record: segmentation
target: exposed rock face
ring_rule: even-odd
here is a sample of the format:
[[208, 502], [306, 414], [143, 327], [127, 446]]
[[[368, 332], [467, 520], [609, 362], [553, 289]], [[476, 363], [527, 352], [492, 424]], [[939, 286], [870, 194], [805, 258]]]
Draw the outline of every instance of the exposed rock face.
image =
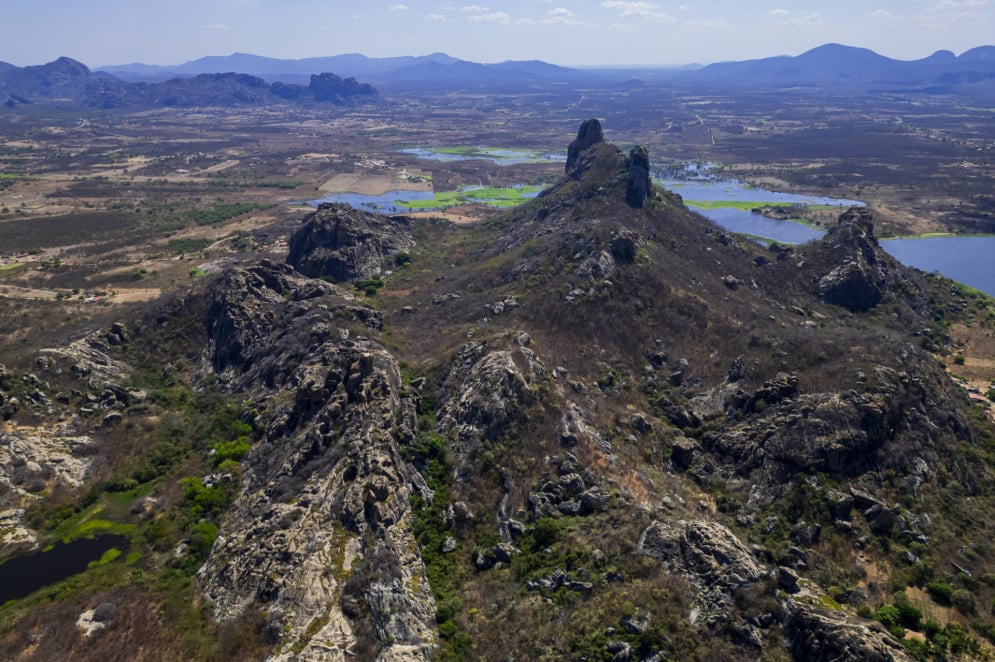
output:
[[[817, 294], [827, 302], [844, 307], [854, 312], [863, 312], [876, 306], [890, 289], [896, 289], [902, 276], [894, 266], [893, 260], [883, 252], [874, 235], [873, 226], [873, 215], [865, 208], [852, 207], [839, 217], [838, 225], [830, 231], [822, 241], [829, 251], [833, 263], [837, 265], [828, 273], [820, 277], [816, 285]], [[916, 288], [906, 282], [901, 289], [913, 293]]]
[[123, 363], [112, 358], [107, 352], [106, 336], [113, 336], [121, 341], [125, 340], [111, 329], [103, 339], [99, 333], [72, 342], [62, 347], [45, 349], [39, 352], [40, 356], [62, 363], [68, 364], [68, 368], [75, 377], [91, 381], [93, 386], [103, 388], [109, 386], [119, 387], [130, 375], [131, 369]]
[[577, 136], [569, 145], [565, 171], [568, 176], [574, 174], [577, 169], [581, 154], [592, 146], [604, 142], [604, 136], [602, 127], [597, 119], [592, 118], [584, 121], [580, 127]]
[[376, 331], [380, 316], [351, 302], [352, 296], [329, 283], [303, 278], [285, 266], [265, 263], [250, 269], [229, 271], [213, 288], [213, 304], [208, 317], [211, 362], [226, 384], [243, 398], [258, 399], [265, 438], [244, 461], [243, 490], [233, 505], [207, 562], [198, 573], [220, 620], [232, 619], [259, 602], [266, 608], [271, 630], [283, 634], [273, 659], [341, 659], [347, 652], [382, 659], [424, 659], [435, 643], [434, 605], [411, 528], [410, 498], [416, 490], [430, 501], [432, 494], [416, 471], [403, 461], [397, 444], [409, 442], [415, 423], [413, 403], [401, 398], [399, 364], [378, 342], [362, 337], [348, 338], [344, 325]]
[[788, 617], [784, 627], [784, 632], [790, 643], [791, 651], [795, 658], [819, 662], [837, 660], [854, 660], [864, 662], [899, 662], [912, 660], [900, 643], [894, 638], [878, 623], [861, 619], [850, 619], [837, 614], [830, 614], [810, 605], [791, 600], [787, 604]]
[[578, 278], [585, 281], [601, 281], [611, 277], [615, 271], [616, 263], [611, 253], [607, 251], [602, 250], [591, 254], [582, 260], [580, 264], [574, 269], [574, 275]]
[[410, 235], [406, 220], [401, 217], [389, 217], [356, 210], [344, 204], [332, 204], [324, 203], [305, 218], [302, 227], [290, 238], [287, 262], [306, 275], [318, 278], [328, 278], [338, 282], [361, 278], [370, 278], [384, 275], [392, 264], [389, 257], [414, 245], [414, 241]]
[[649, 159], [647, 150], [642, 146], [637, 146], [631, 149], [627, 162], [628, 170], [625, 198], [627, 204], [635, 208], [642, 208], [651, 190]]
[[453, 367], [440, 390], [438, 406], [439, 429], [450, 438], [454, 453], [462, 462], [480, 445], [501, 435], [505, 428], [532, 398], [533, 390], [546, 376], [545, 367], [529, 346], [531, 339], [524, 333], [519, 335], [514, 346], [508, 349], [489, 350], [485, 345], [471, 342], [462, 348], [455, 358]]
[[[715, 469], [729, 476], [747, 476], [759, 486], [753, 493], [764, 502], [775, 498], [778, 490], [798, 472], [826, 472], [832, 475], [856, 476], [874, 466], [914, 462], [910, 448], [917, 446], [927, 465], [936, 463], [932, 430], [966, 431], [966, 423], [951, 413], [954, 405], [931, 398], [923, 388], [924, 376], [915, 377], [879, 366], [875, 370], [876, 388], [862, 392], [797, 394], [797, 380], [782, 374], [756, 391], [772, 403], [790, 399], [784, 406], [771, 406], [762, 417], [753, 417], [742, 423], [704, 435], [704, 447], [715, 454], [721, 465]], [[742, 394], [738, 397], [744, 409], [756, 408], [761, 397]], [[914, 435], [916, 443], [898, 441], [899, 432]]]
[[685, 577], [700, 590], [699, 597], [705, 610], [711, 614], [719, 614], [725, 605], [730, 593], [736, 589], [758, 581], [762, 574], [761, 568], [749, 550], [729, 529], [718, 523], [701, 520], [674, 524], [656, 521], [645, 530], [639, 543], [639, 551], [664, 563], [670, 573]]
[[18, 429], [12, 426], [0, 432], [0, 485], [6, 488], [0, 496], [0, 509], [20, 505], [18, 497], [24, 497], [45, 487], [51, 482], [70, 487], [78, 487], [82, 485], [92, 461], [92, 455], [95, 450], [93, 439], [85, 435], [80, 435], [69, 425], [62, 424], [48, 429], [40, 428]]

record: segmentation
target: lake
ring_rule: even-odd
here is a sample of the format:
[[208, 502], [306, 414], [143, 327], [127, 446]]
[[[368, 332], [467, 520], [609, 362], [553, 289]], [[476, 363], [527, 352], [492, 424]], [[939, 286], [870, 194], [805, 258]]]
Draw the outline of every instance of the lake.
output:
[[12, 558], [0, 565], [0, 605], [8, 601], [22, 598], [44, 587], [68, 578], [85, 570], [91, 562], [99, 561], [104, 553], [114, 548], [124, 551], [128, 548], [129, 539], [118, 535], [102, 535], [92, 538], [82, 538], [66, 543], [58, 542], [50, 550]]
[[[764, 204], [790, 205], [794, 204], [839, 206], [841, 211], [851, 206], [865, 206], [861, 201], [784, 193], [752, 188], [740, 182], [693, 177], [690, 181], [681, 179], [667, 179], [658, 181], [661, 185], [682, 195], [687, 205], [729, 231], [771, 239], [780, 243], [799, 244], [820, 238], [825, 231], [795, 222], [771, 219], [744, 209], [695, 207], [694, 202], [756, 202], [758, 207]], [[936, 272], [995, 297], [995, 260], [990, 259], [995, 253], [995, 236], [957, 236], [953, 237], [901, 238], [880, 240], [881, 247], [901, 263], [928, 272]]]
[[[852, 206], [865, 206], [861, 201], [771, 191], [752, 187], [740, 181], [715, 179], [702, 175], [699, 170], [694, 170], [688, 179], [657, 179], [656, 183], [682, 196], [688, 206], [729, 231], [756, 236], [788, 244], [798, 244], [817, 239], [823, 235], [824, 231], [796, 221], [772, 219], [752, 212], [743, 206], [760, 207], [765, 205], [780, 206], [838, 206], [841, 211]], [[740, 204], [738, 209], [735, 203], [749, 203], [749, 205]]]
[[903, 238], [881, 240], [880, 244], [887, 252], [905, 265], [912, 266], [927, 272], [938, 272], [949, 278], [995, 296], [995, 262], [992, 258], [995, 253], [995, 236], [956, 236], [950, 237]]

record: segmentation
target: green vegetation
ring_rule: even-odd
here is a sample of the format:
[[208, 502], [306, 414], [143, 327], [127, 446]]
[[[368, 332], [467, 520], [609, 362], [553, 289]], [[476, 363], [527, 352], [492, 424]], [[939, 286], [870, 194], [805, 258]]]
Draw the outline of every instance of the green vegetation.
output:
[[475, 146], [452, 146], [429, 149], [424, 151], [430, 154], [439, 154], [469, 158], [477, 158], [495, 160], [512, 160], [531, 163], [539, 163], [547, 160], [542, 151], [529, 149], [487, 147]]
[[25, 178], [25, 176], [21, 174], [11, 173], [0, 173], [0, 190], [3, 190], [11, 186], [14, 182]]
[[256, 187], [267, 188], [273, 188], [289, 190], [295, 189], [305, 184], [301, 181], [255, 181], [252, 185]]
[[248, 212], [270, 208], [269, 206], [250, 203], [217, 203], [211, 207], [194, 209], [184, 213], [183, 217], [187, 222], [198, 225], [212, 225], [224, 222]]
[[402, 448], [403, 457], [416, 467], [434, 492], [434, 499], [428, 504], [417, 492], [412, 498], [412, 508], [415, 514], [413, 529], [425, 564], [426, 574], [436, 605], [436, 619], [443, 642], [437, 654], [439, 660], [455, 660], [468, 659], [474, 645], [470, 636], [459, 628], [457, 621], [463, 610], [463, 604], [458, 595], [458, 590], [465, 578], [466, 570], [459, 555], [447, 554], [442, 551], [448, 532], [442, 525], [451, 500], [452, 471], [447, 443], [435, 430], [435, 400], [432, 393], [423, 392], [418, 407], [418, 434], [412, 443]]
[[442, 209], [459, 205], [475, 203], [504, 208], [517, 206], [541, 190], [538, 186], [524, 186], [504, 188], [474, 188], [448, 192], [435, 193], [432, 199], [422, 200], [397, 201], [398, 206], [413, 210]]
[[0, 265], [0, 277], [18, 275], [31, 268], [25, 263], [16, 262], [5, 265]]
[[172, 240], [167, 243], [167, 250], [171, 253], [175, 254], [194, 253], [199, 252], [211, 245], [214, 242], [210, 239], [198, 238], [187, 238]]
[[[146, 401], [136, 413], [155, 412], [158, 422], [138, 443], [125, 448], [113, 463], [114, 475], [79, 494], [60, 494], [41, 501], [29, 509], [26, 523], [42, 535], [43, 541], [70, 540], [104, 534], [124, 535], [129, 544], [109, 549], [85, 571], [0, 608], [0, 631], [7, 632], [17, 621], [32, 610], [104, 591], [139, 590], [143, 602], [156, 604], [177, 649], [175, 656], [185, 659], [240, 659], [240, 655], [221, 655], [219, 649], [236, 651], [243, 646], [265, 646], [252, 629], [240, 631], [213, 624], [191, 578], [206, 558], [217, 535], [220, 518], [238, 493], [241, 474], [237, 461], [250, 452], [255, 431], [243, 406], [224, 395], [213, 380], [205, 380], [195, 389], [172, 378], [169, 373], [151, 369], [130, 385], [147, 393]], [[155, 497], [156, 506], [152, 515], [135, 507], [148, 497]]]
[[379, 290], [384, 286], [384, 282], [379, 276], [367, 279], [359, 280], [355, 282], [355, 287], [358, 289], [363, 291], [366, 296], [370, 297], [376, 295]]

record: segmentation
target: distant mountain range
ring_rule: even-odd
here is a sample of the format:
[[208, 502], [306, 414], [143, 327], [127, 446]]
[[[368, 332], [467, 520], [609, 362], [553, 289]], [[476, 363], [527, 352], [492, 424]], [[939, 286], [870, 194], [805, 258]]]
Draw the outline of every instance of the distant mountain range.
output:
[[127, 82], [105, 72], [93, 72], [81, 63], [66, 56], [44, 65], [20, 68], [0, 62], [0, 102], [9, 107], [39, 102], [59, 102], [93, 107], [112, 108], [177, 106], [181, 107], [259, 105], [282, 102], [300, 103], [307, 102], [343, 104], [365, 103], [376, 99], [379, 93], [371, 85], [330, 73], [311, 74], [306, 85], [277, 82], [270, 83], [259, 77], [244, 73], [203, 73], [184, 78], [174, 78], [159, 82]]
[[896, 60], [878, 54], [871, 50], [827, 43], [797, 56], [782, 56], [753, 60], [712, 64], [687, 75], [697, 81], [725, 85], [779, 87], [798, 86], [802, 87], [875, 84], [890, 87], [906, 87], [935, 92], [951, 91], [959, 85], [995, 80], [995, 46], [983, 46], [969, 50], [958, 56], [949, 51], [938, 51], [927, 58], [911, 61]]
[[177, 65], [160, 66], [138, 63], [101, 67], [97, 69], [129, 82], [153, 82], [208, 73], [229, 72], [247, 73], [274, 82], [294, 83], [307, 80], [311, 74], [322, 72], [335, 72], [341, 75], [366, 79], [389, 72], [431, 63], [445, 65], [461, 61], [441, 53], [417, 57], [412, 56], [383, 58], [371, 58], [358, 54], [345, 54], [333, 56], [288, 60], [241, 53], [226, 56], [209, 56]]
[[173, 66], [134, 64], [105, 67], [94, 72], [75, 60], [62, 58], [48, 64], [20, 68], [0, 61], [0, 103], [11, 105], [41, 101], [69, 101], [97, 107], [227, 105], [320, 101], [351, 103], [376, 99], [377, 93], [428, 92], [457, 90], [502, 91], [543, 88], [553, 85], [632, 84], [656, 83], [726, 88], [890, 91], [984, 96], [995, 101], [995, 46], [976, 47], [959, 55], [941, 50], [924, 59], [909, 61], [891, 59], [864, 48], [827, 44], [798, 55], [719, 63], [697, 68], [665, 69], [574, 69], [537, 61], [511, 61], [493, 64], [474, 63], [439, 53], [416, 57], [369, 58], [358, 53], [290, 61], [238, 53], [228, 56], [212, 56]]
[[341, 75], [367, 80], [381, 88], [394, 90], [520, 86], [552, 80], [565, 81], [581, 80], [587, 77], [584, 72], [539, 61], [510, 61], [494, 64], [483, 64], [457, 59], [442, 53], [413, 57], [370, 58], [359, 54], [351, 54], [294, 60], [283, 60], [239, 53], [228, 56], [211, 56], [173, 66], [134, 64], [103, 67], [99, 71], [127, 81], [148, 82], [227, 71], [251, 74], [268, 80], [289, 83], [305, 83], [310, 75], [318, 71], [333, 71]]
[[878, 85], [941, 92], [988, 81], [995, 77], [995, 46], [983, 46], [969, 50], [958, 56], [949, 51], [939, 51], [926, 58], [912, 61], [894, 60], [867, 49], [827, 43], [797, 56], [782, 56], [746, 61], [716, 63], [704, 67], [672, 69], [573, 69], [536, 61], [511, 61], [494, 64], [482, 64], [462, 60], [440, 53], [417, 57], [372, 58], [357, 54], [295, 60], [283, 60], [239, 53], [222, 57], [212, 56], [173, 66], [155, 66], [140, 64], [103, 67], [101, 71], [125, 80], [150, 81], [224, 71], [247, 73], [270, 81], [305, 82], [307, 76], [318, 71], [329, 71], [366, 80], [385, 91], [419, 89], [461, 89], [527, 86], [553, 82], [566, 83], [597, 80], [621, 80], [637, 75], [649, 79], [725, 86], [810, 87], [849, 85]]

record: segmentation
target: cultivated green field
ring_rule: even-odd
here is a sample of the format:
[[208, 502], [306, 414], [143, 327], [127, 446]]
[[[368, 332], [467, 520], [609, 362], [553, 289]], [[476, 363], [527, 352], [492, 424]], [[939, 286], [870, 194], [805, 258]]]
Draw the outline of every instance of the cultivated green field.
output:
[[467, 204], [482, 204], [494, 207], [507, 208], [519, 205], [540, 191], [540, 187], [531, 186], [496, 188], [490, 187], [435, 193], [433, 198], [424, 200], [397, 201], [396, 205], [412, 210], [442, 209]]

